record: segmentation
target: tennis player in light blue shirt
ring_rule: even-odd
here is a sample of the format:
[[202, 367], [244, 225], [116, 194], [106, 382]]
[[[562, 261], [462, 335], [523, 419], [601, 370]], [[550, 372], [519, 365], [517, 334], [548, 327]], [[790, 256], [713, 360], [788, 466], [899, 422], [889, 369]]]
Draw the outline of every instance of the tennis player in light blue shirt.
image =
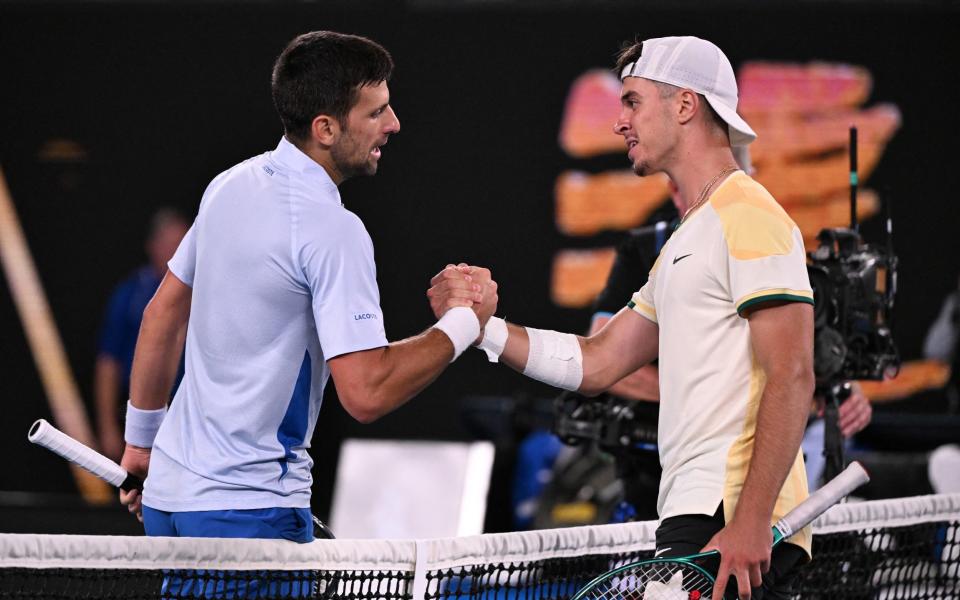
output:
[[[349, 177], [375, 173], [387, 137], [399, 131], [399, 123], [389, 103], [388, 81], [394, 64], [386, 49], [362, 37], [315, 31], [293, 39], [273, 68], [273, 97], [286, 133], [276, 149], [238, 164], [214, 179], [204, 193], [196, 220], [169, 264], [169, 272], [145, 312], [134, 360], [122, 466], [147, 478], [142, 495], [142, 516], [148, 535], [283, 538], [304, 542], [313, 539], [310, 506], [312, 460], [308, 453], [324, 388], [331, 374], [345, 410], [364, 423], [395, 409], [430, 383], [464, 348], [475, 342], [496, 305], [496, 286], [485, 269], [470, 270], [475, 285], [457, 298], [444, 298], [446, 311], [437, 323], [420, 335], [391, 344], [385, 336], [371, 239], [359, 218], [343, 207], [337, 186]], [[185, 376], [167, 413], [164, 389], [169, 390], [185, 338]], [[136, 491], [120, 495], [133, 513], [141, 512], [141, 496]]]

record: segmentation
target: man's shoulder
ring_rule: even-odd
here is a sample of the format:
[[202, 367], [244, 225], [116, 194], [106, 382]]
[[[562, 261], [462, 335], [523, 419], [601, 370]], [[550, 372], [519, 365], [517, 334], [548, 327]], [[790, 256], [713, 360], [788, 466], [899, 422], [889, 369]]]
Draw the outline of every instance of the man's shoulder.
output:
[[327, 229], [334, 232], [344, 229], [346, 234], [351, 234], [359, 230], [366, 231], [365, 226], [360, 217], [339, 203], [310, 201], [301, 203], [298, 207], [300, 225], [315, 228]]
[[268, 175], [272, 175], [276, 174], [276, 170], [270, 168], [268, 159], [269, 153], [265, 152], [242, 161], [228, 168], [221, 172], [213, 178], [208, 186], [208, 190], [214, 188], [218, 185], [237, 177], [248, 175], [252, 172], [257, 172], [262, 171]]
[[739, 173], [723, 185], [711, 198], [709, 203], [717, 217], [716, 223], [731, 256], [740, 260], [790, 254], [797, 243], [803, 244], [796, 224], [783, 208], [763, 186], [745, 174]]
[[735, 173], [710, 197], [709, 204], [718, 214], [722, 220], [735, 217], [771, 218], [793, 223], [788, 214], [764, 186], [748, 175], [741, 173]]
[[349, 248], [372, 245], [372, 240], [362, 220], [355, 214], [342, 206], [323, 203], [310, 203], [305, 205], [296, 220], [297, 239], [306, 247], [321, 247], [332, 248], [336, 247]]

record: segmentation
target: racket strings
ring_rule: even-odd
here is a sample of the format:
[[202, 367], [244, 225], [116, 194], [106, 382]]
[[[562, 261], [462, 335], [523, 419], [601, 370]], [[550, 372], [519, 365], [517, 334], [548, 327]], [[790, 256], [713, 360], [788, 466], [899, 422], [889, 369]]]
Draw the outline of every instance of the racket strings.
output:
[[661, 561], [651, 561], [636, 565], [609, 578], [583, 598], [594, 600], [612, 600], [616, 599], [635, 600], [709, 600], [714, 584], [711, 579], [689, 564], [677, 561], [665, 560]]

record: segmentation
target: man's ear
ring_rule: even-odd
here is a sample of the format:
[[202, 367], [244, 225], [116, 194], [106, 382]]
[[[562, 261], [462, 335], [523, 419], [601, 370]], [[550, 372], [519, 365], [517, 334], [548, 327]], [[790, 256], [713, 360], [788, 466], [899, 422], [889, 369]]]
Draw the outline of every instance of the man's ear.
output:
[[340, 133], [340, 124], [335, 118], [329, 115], [320, 114], [314, 118], [311, 124], [311, 137], [322, 146], [332, 146], [336, 139]]
[[700, 97], [694, 92], [683, 88], [677, 96], [677, 118], [679, 123], [683, 125], [687, 123], [701, 110], [700, 103]]

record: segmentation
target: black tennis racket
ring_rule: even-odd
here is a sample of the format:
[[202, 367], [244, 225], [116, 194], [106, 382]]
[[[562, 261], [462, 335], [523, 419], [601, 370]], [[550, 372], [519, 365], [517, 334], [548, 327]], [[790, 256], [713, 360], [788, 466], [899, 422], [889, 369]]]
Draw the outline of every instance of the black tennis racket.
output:
[[[74, 463], [114, 486], [127, 491], [135, 489], [142, 490], [143, 482], [139, 477], [130, 474], [117, 463], [60, 431], [44, 419], [39, 419], [30, 427], [27, 438], [30, 442], [45, 447], [69, 461]], [[314, 536], [319, 539], [335, 539], [332, 530], [313, 514]]]
[[[594, 579], [573, 596], [573, 600], [610, 600], [617, 599], [640, 600], [709, 600], [716, 578], [702, 566], [705, 558], [719, 556], [716, 550], [677, 558], [653, 558], [618, 567]], [[807, 525], [846, 495], [870, 479], [860, 463], [854, 462], [835, 478], [813, 493], [809, 497], [776, 523], [773, 529], [773, 547]]]

